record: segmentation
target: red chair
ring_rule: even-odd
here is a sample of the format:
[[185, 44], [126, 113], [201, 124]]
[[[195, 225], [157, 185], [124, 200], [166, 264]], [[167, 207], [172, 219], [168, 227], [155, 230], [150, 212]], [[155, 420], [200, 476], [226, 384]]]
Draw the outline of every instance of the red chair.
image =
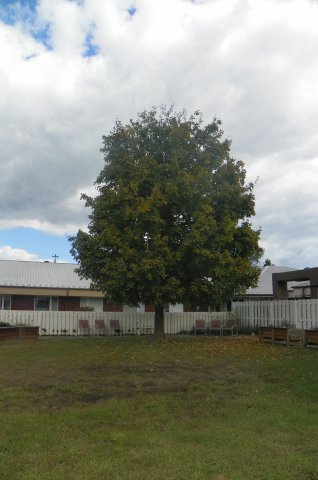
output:
[[107, 329], [104, 320], [95, 320], [95, 333], [98, 335], [103, 335], [107, 334]]
[[224, 331], [228, 331], [232, 334], [230, 335], [238, 335], [238, 327], [237, 323], [233, 320], [227, 320], [223, 326], [222, 329], [223, 333]]
[[89, 325], [89, 321], [87, 320], [81, 319], [83, 320], [79, 320], [79, 331], [81, 335], [89, 335], [90, 331]]
[[109, 321], [109, 327], [110, 335], [119, 335], [123, 334], [123, 331], [120, 326], [119, 320], [113, 319]]
[[218, 332], [220, 337], [221, 336], [223, 335], [223, 329], [222, 322], [219, 320], [212, 320], [210, 324], [209, 331], [211, 336], [212, 332]]
[[202, 333], [206, 334], [206, 322], [204, 320], [200, 319], [196, 320], [195, 319], [194, 332], [195, 336], [198, 333]]

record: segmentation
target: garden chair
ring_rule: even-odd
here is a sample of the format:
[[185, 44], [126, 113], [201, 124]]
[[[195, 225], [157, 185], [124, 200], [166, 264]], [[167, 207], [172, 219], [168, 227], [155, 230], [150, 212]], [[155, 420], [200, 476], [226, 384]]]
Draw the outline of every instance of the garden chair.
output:
[[107, 334], [107, 329], [104, 320], [95, 320], [95, 333], [98, 335], [103, 335]]
[[87, 320], [81, 319], [83, 320], [79, 320], [79, 330], [81, 335], [89, 335], [90, 331], [89, 325], [89, 321]]
[[110, 335], [119, 335], [123, 334], [123, 331], [120, 326], [119, 320], [113, 319], [112, 318], [109, 322], [109, 329]]
[[223, 335], [223, 329], [222, 322], [219, 320], [212, 320], [210, 324], [209, 331], [211, 336], [212, 332], [218, 332], [220, 337], [221, 336]]
[[205, 321], [201, 319], [197, 319], [196, 321], [195, 319], [194, 332], [195, 336], [198, 333], [202, 333], [206, 334], [206, 330], [207, 330], [206, 326], [206, 322]]
[[225, 324], [222, 327], [222, 334], [224, 331], [228, 331], [232, 334], [230, 335], [238, 335], [238, 327], [237, 323], [233, 320], [226, 320]]

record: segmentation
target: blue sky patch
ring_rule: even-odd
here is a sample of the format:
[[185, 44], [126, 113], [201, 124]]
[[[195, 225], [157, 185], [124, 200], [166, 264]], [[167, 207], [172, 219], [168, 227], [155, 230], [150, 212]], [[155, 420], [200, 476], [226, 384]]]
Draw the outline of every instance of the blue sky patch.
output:
[[86, 36], [86, 38], [84, 44], [84, 51], [83, 56], [85, 57], [89, 57], [97, 55], [100, 51], [100, 47], [95, 43], [94, 42], [94, 37], [93, 33], [88, 33]]
[[66, 235], [62, 236], [54, 235], [30, 228], [13, 228], [15, 229], [4, 230], [0, 230], [0, 247], [8, 245], [12, 248], [25, 250], [29, 253], [38, 255], [39, 259], [53, 261], [52, 256], [56, 254], [59, 258], [58, 261], [64, 261], [72, 263], [76, 263], [69, 251], [71, 247], [71, 245]]
[[15, 25], [16, 21], [16, 14], [14, 10], [12, 9], [8, 9], [5, 11], [3, 11], [3, 7], [1, 5], [0, 10], [0, 21], [8, 25]]
[[36, 14], [38, 0], [0, 0], [0, 21], [9, 25], [14, 25], [18, 22], [22, 22], [22, 23], [31, 21]]
[[128, 7], [128, 12], [130, 16], [134, 16], [136, 14], [137, 10], [137, 8], [132, 6], [129, 8]]
[[17, 8], [20, 6], [29, 8], [32, 11], [36, 11], [39, 0], [0, 0], [0, 6], [5, 8], [13, 6]]
[[46, 24], [42, 29], [32, 29], [31, 32], [33, 38], [38, 42], [45, 46], [48, 50], [52, 50], [53, 47], [51, 41], [50, 29], [50, 25]]
[[39, 1], [37, 0], [20, 0], [15, 2], [15, 3], [19, 3], [23, 6], [24, 6], [28, 7], [31, 11], [35, 12], [37, 8]]
[[53, 49], [50, 39], [50, 26], [48, 23], [43, 25], [39, 24], [37, 10], [38, 4], [38, 0], [0, 0], [0, 21], [8, 25], [13, 26], [17, 24], [22, 24], [23, 28], [38, 42], [44, 46], [49, 50]]

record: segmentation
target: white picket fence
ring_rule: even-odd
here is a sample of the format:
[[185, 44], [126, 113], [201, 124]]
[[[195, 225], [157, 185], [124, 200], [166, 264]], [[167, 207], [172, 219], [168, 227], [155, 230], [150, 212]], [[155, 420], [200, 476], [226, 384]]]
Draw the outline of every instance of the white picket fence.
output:
[[204, 320], [207, 324], [214, 320], [220, 320], [223, 324], [229, 318], [230, 312], [185, 312], [183, 313], [166, 313], [164, 318], [165, 322], [165, 333], [170, 334], [189, 333], [195, 324], [195, 320], [200, 319]]
[[[14, 325], [18, 324], [35, 325], [40, 327], [40, 335], [77, 336], [81, 334], [79, 327], [79, 320], [84, 319], [89, 321], [91, 335], [99, 333], [95, 330], [95, 320], [104, 320], [107, 329], [110, 319], [119, 319], [120, 327], [124, 334], [140, 335], [145, 333], [150, 334], [154, 332], [154, 313], [120, 312], [53, 312], [0, 310], [0, 322], [6, 322]], [[294, 325], [299, 328], [312, 329], [318, 329], [318, 300], [260, 301], [242, 302], [233, 302], [232, 307], [232, 316], [238, 320], [240, 328], [251, 328], [256, 329], [260, 326], [287, 326]], [[207, 323], [218, 318], [224, 323], [231, 313], [227, 312], [188, 312], [184, 313], [165, 313], [165, 333], [172, 335], [183, 333], [189, 333], [193, 327], [196, 319], [204, 319]]]
[[293, 325], [299, 328], [314, 329], [318, 328], [318, 299], [300, 299], [298, 300], [286, 300], [238, 302], [232, 303], [232, 311], [238, 320], [241, 327], [250, 328], [256, 328], [260, 326], [288, 326]]
[[[95, 328], [95, 320], [104, 320], [107, 332], [107, 328], [111, 319], [119, 320], [122, 332], [126, 335], [133, 334], [131, 335], [151, 334], [154, 330], [154, 313], [120, 312], [113, 313], [105, 312], [54, 312], [1, 310], [0, 313], [0, 322], [6, 322], [13, 325], [20, 324], [40, 326], [40, 335], [77, 336], [81, 334], [79, 327], [79, 320], [88, 320], [91, 334], [93, 335], [98, 333]], [[172, 334], [189, 333], [193, 327], [196, 319], [204, 319], [207, 323], [215, 319], [219, 319], [224, 322], [229, 314], [225, 312], [193, 312], [189, 313], [165, 313], [165, 334]]]

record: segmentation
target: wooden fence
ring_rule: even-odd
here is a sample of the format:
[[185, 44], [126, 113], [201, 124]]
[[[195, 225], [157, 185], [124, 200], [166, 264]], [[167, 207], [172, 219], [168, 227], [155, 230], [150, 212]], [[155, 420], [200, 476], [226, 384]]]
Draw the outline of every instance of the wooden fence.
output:
[[[0, 322], [6, 322], [12, 325], [22, 324], [40, 326], [40, 335], [77, 336], [81, 334], [79, 327], [79, 320], [88, 320], [91, 334], [93, 335], [98, 333], [95, 328], [95, 320], [104, 320], [107, 331], [110, 319], [118, 319], [120, 323], [120, 328], [124, 334], [140, 335], [153, 333], [154, 329], [154, 313], [120, 312], [113, 313], [105, 312], [55, 312], [2, 310], [0, 313]], [[172, 334], [189, 333], [194, 325], [196, 319], [203, 319], [209, 322], [214, 319], [218, 319], [225, 321], [229, 314], [225, 312], [198, 312], [190, 313], [165, 313], [165, 334]]]
[[236, 302], [232, 303], [232, 312], [239, 321], [240, 327], [251, 328], [257, 328], [260, 326], [294, 326], [298, 328], [313, 329], [318, 329], [318, 299], [298, 299], [300, 300], [270, 301], [272, 300], [264, 301]]

